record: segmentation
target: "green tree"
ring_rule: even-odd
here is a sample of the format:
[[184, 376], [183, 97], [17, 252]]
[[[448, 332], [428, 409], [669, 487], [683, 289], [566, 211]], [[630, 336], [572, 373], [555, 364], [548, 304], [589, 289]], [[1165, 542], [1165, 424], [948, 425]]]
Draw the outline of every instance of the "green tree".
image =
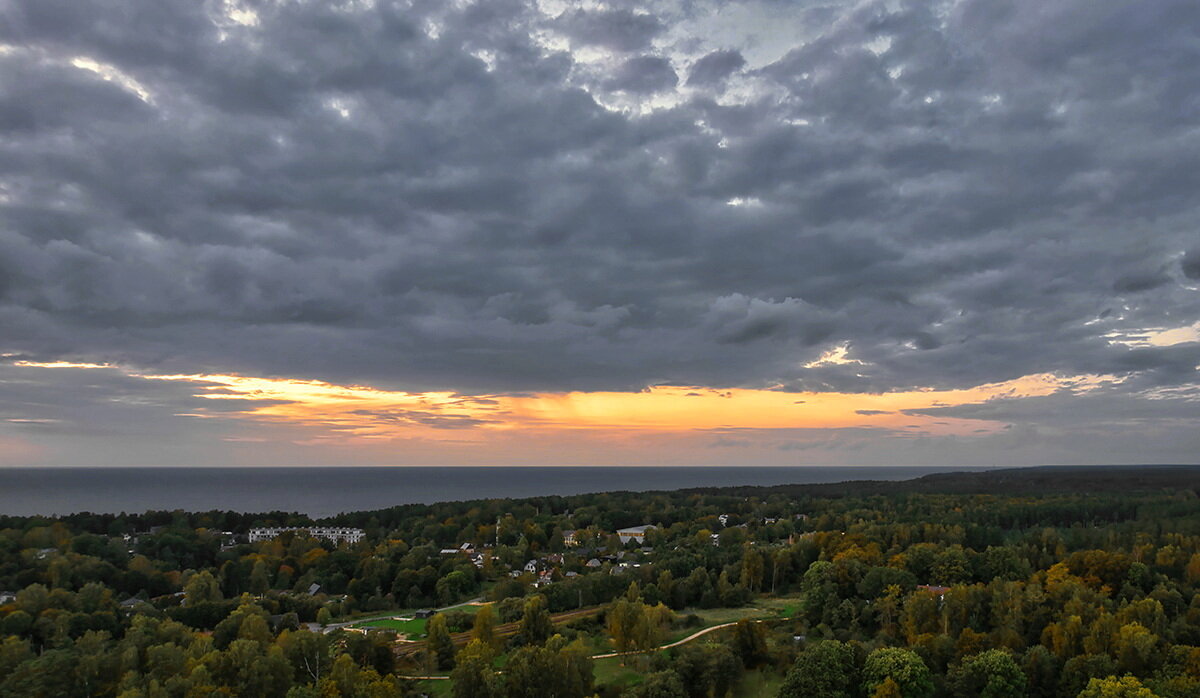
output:
[[869, 698], [904, 698], [899, 686], [894, 679], [888, 677], [875, 691]]
[[642, 607], [640, 603], [632, 602], [624, 598], [618, 598], [608, 610], [606, 616], [606, 625], [616, 652], [628, 652], [635, 648], [637, 640], [635, 633], [637, 627], [642, 618]]
[[947, 686], [957, 695], [969, 695], [981, 698], [1019, 698], [1026, 695], [1026, 677], [1010, 653], [1003, 650], [993, 649], [965, 658], [961, 664], [952, 668], [947, 676]]
[[812, 696], [821, 696], [825, 698], [854, 698], [860, 679], [854, 648], [849, 644], [832, 640], [817, 643], [800, 654], [787, 674], [779, 693], [780, 698], [808, 698]]
[[648, 674], [643, 683], [632, 692], [636, 698], [687, 698], [687, 692], [678, 674], [671, 670], [666, 670]]
[[451, 673], [452, 695], [456, 698], [501, 698], [503, 691], [492, 668], [494, 652], [491, 646], [480, 640], [474, 639], [457, 654], [455, 667]]
[[472, 640], [477, 640], [492, 648], [496, 647], [498, 640], [495, 629], [496, 625], [494, 612], [492, 606], [489, 604], [480, 607], [475, 616], [472, 631]]
[[547, 606], [545, 596], [538, 594], [530, 597], [525, 601], [523, 614], [519, 626], [519, 634], [524, 642], [528, 645], [542, 644], [549, 638], [553, 631], [553, 624]]
[[266, 562], [260, 559], [255, 563], [250, 576], [249, 587], [250, 592], [256, 595], [263, 595], [270, 587], [270, 574]]
[[1158, 698], [1157, 694], [1144, 686], [1137, 678], [1128, 675], [1120, 678], [1114, 676], [1102, 679], [1098, 678], [1091, 679], [1086, 687], [1078, 694], [1078, 698]]
[[889, 677], [898, 684], [903, 698], [928, 698], [934, 694], [934, 685], [928, 668], [917, 654], [909, 650], [898, 648], [880, 648], [867, 655], [863, 670], [863, 690], [871, 696]]
[[296, 680], [305, 683], [318, 683], [329, 671], [332, 662], [330, 651], [328, 636], [322, 633], [316, 633], [304, 630], [282, 634], [278, 641], [283, 649], [285, 656], [292, 665]]
[[765, 566], [763, 555], [754, 548], [747, 548], [743, 554], [740, 581], [743, 586], [753, 592], [757, 592], [761, 589]]
[[207, 570], [203, 570], [190, 576], [184, 588], [185, 594], [184, 600], [189, 607], [202, 603], [218, 601], [222, 598], [219, 583], [211, 572]]
[[733, 646], [735, 653], [739, 656], [746, 667], [756, 667], [769, 659], [765, 628], [763, 624], [753, 620], [744, 619], [737, 622], [733, 630]]
[[454, 665], [455, 648], [447, 624], [445, 616], [439, 613], [431, 618], [427, 626], [426, 650], [433, 659], [437, 669], [444, 670], [451, 669]]

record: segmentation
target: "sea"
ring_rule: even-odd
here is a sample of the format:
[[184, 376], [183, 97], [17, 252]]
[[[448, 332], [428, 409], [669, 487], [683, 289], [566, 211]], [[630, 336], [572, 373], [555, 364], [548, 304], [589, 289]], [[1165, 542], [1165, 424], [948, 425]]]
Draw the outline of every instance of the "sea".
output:
[[987, 469], [975, 467], [873, 467], [639, 466], [475, 466], [435, 467], [158, 467], [0, 468], [0, 516], [61, 515], [81, 512], [104, 513], [141, 513], [149, 510], [230, 511], [250, 513], [276, 511], [298, 512], [318, 519], [344, 512], [382, 509], [400, 504], [618, 491], [670, 490], [693, 487], [827, 483], [857, 480], [905, 480], [936, 472], [975, 471]]

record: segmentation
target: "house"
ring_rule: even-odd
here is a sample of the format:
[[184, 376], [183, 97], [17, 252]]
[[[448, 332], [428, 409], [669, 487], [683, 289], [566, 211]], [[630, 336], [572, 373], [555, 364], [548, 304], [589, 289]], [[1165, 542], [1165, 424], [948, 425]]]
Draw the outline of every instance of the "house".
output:
[[776, 518], [775, 518], [768, 517], [763, 519], [763, 523], [766, 525], [771, 525], [777, 523], [778, 519]]
[[4, 591], [0, 593], [0, 604], [4, 604], [12, 602], [16, 600], [16, 593], [8, 591]]
[[535, 573], [538, 571], [539, 565], [538, 561], [531, 559], [525, 564], [523, 568], [525, 572]]
[[119, 608], [124, 611], [132, 611], [137, 607], [143, 605], [149, 606], [150, 604], [146, 601], [136, 597], [132, 597], [123, 601], [118, 604]]
[[580, 573], [573, 571], [569, 571], [565, 573], [565, 577], [570, 578], [578, 577]]
[[434, 611], [429, 609], [420, 609], [415, 611], [413, 615], [415, 619], [426, 619], [431, 617], [434, 615]]
[[723, 527], [728, 525], [728, 523], [730, 516], [729, 514], [722, 514], [718, 516], [718, 520]]
[[312, 526], [296, 527], [272, 527], [254, 528], [249, 531], [249, 542], [253, 543], [273, 539], [286, 532], [302, 532], [311, 537], [331, 541], [335, 543], [346, 542], [352, 544], [357, 543], [365, 537], [365, 533], [362, 529], [343, 527], [328, 527]]
[[585, 563], [586, 567], [591, 568], [599, 568], [602, 564], [599, 559], [592, 558]]
[[653, 525], [648, 524], [638, 526], [620, 529], [616, 532], [622, 544], [628, 543], [631, 539], [641, 543], [645, 540], [646, 531], [658, 528]]
[[563, 531], [563, 542], [564, 546], [573, 547], [579, 544], [576, 536], [577, 532], [576, 530]]
[[465, 542], [460, 546], [458, 550], [462, 552], [470, 554], [470, 553], [474, 552], [474, 548], [473, 544], [469, 542]]
[[459, 554], [460, 550], [456, 548], [446, 548], [439, 551], [441, 555], [454, 555]]
[[949, 587], [933, 585], [917, 585], [916, 589], [926, 591], [937, 597], [939, 601], [943, 600], [945, 594], [949, 591]]
[[321, 586], [317, 583], [313, 583], [308, 587], [307, 594], [310, 596], [314, 596], [321, 591]]

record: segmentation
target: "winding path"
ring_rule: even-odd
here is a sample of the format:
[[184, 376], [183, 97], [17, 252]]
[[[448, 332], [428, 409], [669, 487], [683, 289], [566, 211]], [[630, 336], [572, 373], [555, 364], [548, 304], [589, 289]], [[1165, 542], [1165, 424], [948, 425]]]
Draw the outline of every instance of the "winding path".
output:
[[600, 659], [640, 654], [668, 649], [687, 643], [715, 630], [736, 625], [738, 621], [734, 621], [702, 629], [684, 638], [674, 642], [646, 650], [638, 650], [592, 655], [590, 659]]
[[[734, 621], [705, 628], [677, 641], [646, 650], [638, 650], [591, 655], [590, 659], [601, 659], [641, 654], [668, 649], [685, 644], [716, 630], [736, 625], [738, 621]], [[399, 676], [397, 678], [413, 680], [449, 680], [450, 676], [413, 676], [409, 675]], [[764, 622], [759, 619], [753, 622]]]

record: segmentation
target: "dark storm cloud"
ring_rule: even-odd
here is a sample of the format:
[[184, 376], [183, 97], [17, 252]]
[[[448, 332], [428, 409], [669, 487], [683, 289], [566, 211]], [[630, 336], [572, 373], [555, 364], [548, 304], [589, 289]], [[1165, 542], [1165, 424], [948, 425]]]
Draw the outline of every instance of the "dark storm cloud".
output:
[[694, 63], [690, 70], [687, 81], [687, 85], [710, 85], [717, 84], [725, 80], [733, 73], [745, 66], [746, 61], [738, 51], [725, 49], [713, 51], [705, 55]]
[[1188, 251], [1184, 256], [1181, 262], [1181, 269], [1183, 273], [1187, 278], [1195, 280], [1200, 280], [1200, 249], [1194, 249]]
[[674, 88], [678, 82], [678, 76], [667, 59], [655, 56], [638, 56], [624, 61], [614, 75], [605, 83], [606, 89], [637, 94], [652, 94]]
[[562, 14], [553, 21], [552, 25], [578, 45], [600, 46], [611, 49], [628, 52], [642, 50], [648, 47], [653, 39], [667, 28], [657, 17], [648, 13], [636, 13], [628, 9], [590, 10], [579, 9]]
[[[163, 372], [229, 372], [464, 392], [642, 388], [650, 383], [869, 391], [911, 387], [963, 387], [1041, 372], [1135, 375], [1140, 390], [1196, 382], [1194, 345], [1138, 350], [1113, 339], [1150, 328], [1186, 327], [1200, 317], [1198, 230], [1200, 49], [1193, 34], [1200, 6], [1184, 0], [1135, 7], [1113, 1], [964, 0], [942, 15], [922, 4], [849, 3], [831, 11], [827, 25], [768, 65], [747, 66], [729, 46], [704, 46], [688, 56], [670, 55], [668, 12], [579, 11], [547, 18], [525, 3], [250, 3], [258, 22], [245, 27], [218, 16], [219, 3], [15, 0], [0, 13], [0, 352], [127, 364]], [[587, 65], [537, 38], [545, 32], [619, 53]], [[815, 362], [836, 345], [861, 364]], [[614, 91], [645, 108], [610, 110]], [[673, 66], [692, 63], [684, 96]], [[723, 80], [739, 100], [711, 96]]]

